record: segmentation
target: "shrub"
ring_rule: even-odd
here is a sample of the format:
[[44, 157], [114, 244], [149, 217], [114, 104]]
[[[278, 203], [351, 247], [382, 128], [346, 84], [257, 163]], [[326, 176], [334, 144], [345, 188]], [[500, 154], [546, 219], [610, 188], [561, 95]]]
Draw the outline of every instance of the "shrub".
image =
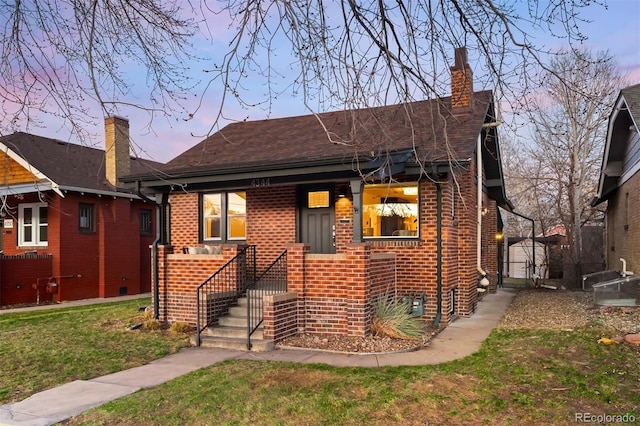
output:
[[372, 325], [372, 333], [377, 336], [384, 336], [397, 339], [410, 340], [418, 340], [424, 337], [425, 327], [422, 319], [411, 314], [411, 306], [405, 303], [395, 300], [389, 300], [382, 298], [377, 302]]
[[142, 329], [145, 330], [160, 330], [162, 327], [161, 323], [157, 320], [147, 320], [143, 322]]
[[193, 327], [186, 323], [177, 321], [171, 324], [170, 329], [171, 332], [177, 334], [188, 334], [194, 331], [194, 327]]

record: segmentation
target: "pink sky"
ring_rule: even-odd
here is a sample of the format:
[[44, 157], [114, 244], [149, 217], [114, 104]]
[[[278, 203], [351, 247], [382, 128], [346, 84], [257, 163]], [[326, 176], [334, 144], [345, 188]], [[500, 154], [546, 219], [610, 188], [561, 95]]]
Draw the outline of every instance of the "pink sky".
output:
[[[161, 117], [154, 119], [152, 132], [148, 127], [149, 116], [136, 110], [125, 111], [118, 114], [130, 120], [130, 134], [135, 155], [159, 161], [166, 162], [199, 142], [211, 129], [217, 110], [220, 92], [213, 88], [208, 91], [207, 100], [194, 118], [188, 121], [179, 116], [168, 118]], [[631, 84], [640, 83], [640, 0], [609, 0], [608, 11], [594, 4], [583, 17], [592, 21], [584, 24], [581, 31], [589, 37], [585, 45], [593, 50], [609, 50], [624, 73], [628, 73]], [[204, 56], [220, 52], [227, 45], [225, 40], [228, 36], [225, 24], [210, 22], [210, 30], [216, 32], [216, 38], [207, 42], [199, 41], [197, 55]], [[284, 96], [271, 106], [271, 117], [278, 117], [308, 113], [299, 97]], [[267, 118], [267, 113], [264, 108], [245, 110], [229, 103], [224, 115], [237, 119], [249, 119], [254, 120]], [[64, 134], [63, 130], [48, 117], [40, 117], [46, 127], [30, 130], [40, 135], [66, 140], [69, 136]], [[102, 123], [97, 123], [95, 128], [89, 130], [94, 139], [92, 145], [102, 147], [103, 131]], [[250, 90], [264, 91], [264, 87], [258, 84]], [[203, 65], [194, 67], [194, 72], [201, 72]], [[538, 34], [538, 41], [545, 39], [546, 34]]]

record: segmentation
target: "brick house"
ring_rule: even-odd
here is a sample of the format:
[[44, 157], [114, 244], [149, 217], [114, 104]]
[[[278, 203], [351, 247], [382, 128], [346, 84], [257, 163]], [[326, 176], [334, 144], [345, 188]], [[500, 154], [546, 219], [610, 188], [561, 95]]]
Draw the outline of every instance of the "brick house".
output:
[[[156, 205], [146, 201], [117, 180], [123, 174], [147, 172], [159, 166], [159, 163], [130, 157], [129, 124], [125, 119], [110, 117], [105, 120], [106, 140], [106, 151], [21, 132], [0, 138], [0, 145], [3, 170], [0, 189], [2, 206], [0, 274], [1, 278], [0, 305], [35, 302], [37, 298], [44, 300], [63, 301], [149, 292], [151, 280], [151, 252], [149, 248], [155, 238]], [[37, 259], [48, 258], [49, 266], [34, 268]]]
[[640, 84], [621, 89], [609, 119], [607, 135], [597, 194], [591, 205], [596, 206], [606, 201], [606, 221], [605, 256], [607, 269], [621, 269], [621, 258], [625, 259], [628, 271], [640, 272]]
[[[505, 194], [492, 91], [474, 91], [465, 49], [458, 49], [452, 72], [452, 96], [413, 103], [230, 124], [167, 163], [161, 173], [128, 176], [124, 179], [156, 192], [167, 225], [158, 248], [156, 277], [159, 317], [166, 321], [182, 321], [203, 327], [218, 320], [196, 314], [199, 306], [210, 304], [215, 295], [196, 295], [196, 288], [248, 246], [255, 250], [255, 272], [258, 277], [286, 253], [286, 284], [280, 293], [263, 297], [264, 337], [275, 341], [297, 332], [362, 336], [370, 332], [373, 309], [377, 298], [425, 295], [423, 318], [441, 325], [474, 313], [479, 299], [479, 279], [487, 273], [489, 292], [496, 291], [498, 206], [513, 209]], [[236, 285], [226, 283], [225, 292]]]

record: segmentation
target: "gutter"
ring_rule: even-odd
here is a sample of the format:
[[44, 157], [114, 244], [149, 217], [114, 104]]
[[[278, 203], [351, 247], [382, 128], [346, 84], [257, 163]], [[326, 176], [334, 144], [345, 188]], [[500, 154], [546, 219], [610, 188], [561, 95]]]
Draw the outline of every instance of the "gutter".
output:
[[488, 122], [483, 124], [482, 127], [483, 131], [478, 134], [476, 152], [477, 189], [477, 266], [477, 270], [481, 277], [488, 284], [486, 280], [487, 272], [481, 267], [482, 237], [482, 224], [483, 202], [483, 173], [484, 165], [482, 159], [482, 137], [485, 129], [498, 127], [501, 123], [499, 120], [494, 122]]
[[477, 271], [483, 278], [488, 274], [484, 271], [481, 265], [481, 250], [482, 228], [482, 215], [483, 199], [482, 195], [483, 169], [481, 147], [482, 132], [480, 132], [477, 139], [476, 156], [477, 186], [477, 239], [476, 243]]
[[161, 211], [161, 207], [164, 205], [166, 194], [163, 194], [163, 198], [161, 203], [157, 203], [156, 201], [151, 199], [142, 193], [140, 189], [140, 183], [138, 180], [136, 191], [137, 195], [142, 199], [156, 206], [156, 237], [152, 243], [152, 256], [153, 278], [153, 319], [158, 320], [159, 318], [159, 280], [158, 275], [159, 271], [158, 252], [158, 246], [162, 236], [162, 231], [161, 233], [162, 226], [159, 224], [164, 221], [164, 216]]

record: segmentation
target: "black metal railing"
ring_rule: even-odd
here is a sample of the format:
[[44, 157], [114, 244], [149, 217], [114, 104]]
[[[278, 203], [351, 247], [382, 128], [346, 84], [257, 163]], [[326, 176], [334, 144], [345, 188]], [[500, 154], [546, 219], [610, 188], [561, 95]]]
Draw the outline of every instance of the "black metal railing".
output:
[[254, 244], [246, 247], [197, 288], [197, 316], [196, 320], [197, 336], [197, 346], [201, 345], [201, 332], [210, 325], [216, 324], [220, 317], [227, 314], [230, 306], [236, 304], [238, 299], [244, 295], [249, 287], [255, 284], [256, 272], [256, 252]]
[[285, 250], [266, 270], [260, 277], [247, 288], [247, 349], [251, 350], [251, 336], [258, 328], [262, 323], [264, 319], [263, 312], [263, 296], [268, 295], [285, 292], [287, 291], [287, 253]]

